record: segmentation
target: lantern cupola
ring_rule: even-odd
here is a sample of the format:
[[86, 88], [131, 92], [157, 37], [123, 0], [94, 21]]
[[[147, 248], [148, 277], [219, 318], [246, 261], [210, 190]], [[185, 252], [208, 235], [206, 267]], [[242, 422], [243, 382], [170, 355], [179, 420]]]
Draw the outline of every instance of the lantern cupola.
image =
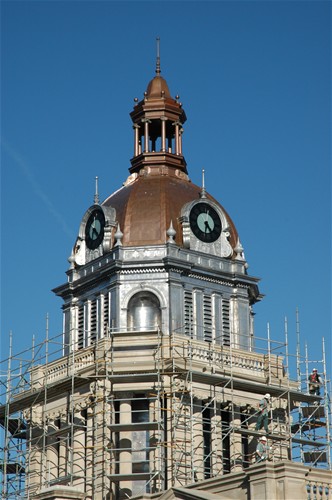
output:
[[130, 115], [133, 122], [134, 134], [134, 155], [131, 161], [130, 173], [138, 173], [145, 167], [155, 168], [159, 169], [161, 165], [172, 168], [178, 169], [187, 174], [186, 163], [182, 150], [182, 141], [183, 125], [187, 119], [178, 95], [174, 99], [171, 95], [167, 82], [161, 75], [159, 51], [159, 43], [158, 45], [156, 68], [156, 76], [150, 81], [144, 94], [144, 98], [140, 101], [136, 98], [134, 108]]

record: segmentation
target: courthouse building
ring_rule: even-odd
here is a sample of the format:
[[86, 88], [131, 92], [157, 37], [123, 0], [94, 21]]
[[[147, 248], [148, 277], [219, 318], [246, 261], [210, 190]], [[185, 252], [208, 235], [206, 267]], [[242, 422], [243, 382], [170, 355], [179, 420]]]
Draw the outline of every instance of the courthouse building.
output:
[[[311, 363], [299, 363], [295, 381], [288, 372], [287, 347], [281, 355], [269, 339], [263, 344], [257, 341], [254, 326], [254, 305], [262, 299], [258, 278], [249, 273], [240, 236], [226, 208], [208, 193], [203, 172], [200, 186], [193, 184], [185, 158], [184, 130], [186, 115], [178, 96], [173, 97], [160, 71], [160, 61], [157, 57], [156, 71], [141, 100], [136, 99], [130, 115], [133, 123], [133, 139], [133, 155], [128, 175], [124, 167], [124, 184], [103, 201], [99, 199], [97, 179], [94, 197], [78, 225], [78, 231], [69, 260], [66, 282], [53, 290], [63, 301], [63, 334], [32, 348], [30, 360], [19, 364], [10, 352], [6, 396], [0, 409], [4, 440], [1, 465], [3, 498], [120, 500], [129, 498], [144, 499], [254, 499], [331, 498], [330, 414], [325, 357], [320, 368], [325, 383], [320, 396], [308, 394], [306, 371]], [[268, 421], [268, 459], [256, 464], [255, 449], [264, 429], [256, 430], [260, 401], [266, 393], [270, 394]]]

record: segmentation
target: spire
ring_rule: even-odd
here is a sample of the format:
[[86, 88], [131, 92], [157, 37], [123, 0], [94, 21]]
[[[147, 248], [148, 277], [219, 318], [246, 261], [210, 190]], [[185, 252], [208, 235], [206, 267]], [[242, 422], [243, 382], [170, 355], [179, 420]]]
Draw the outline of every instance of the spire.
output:
[[206, 198], [205, 180], [205, 171], [206, 170], [202, 169], [202, 189], [200, 193], [200, 198]]
[[94, 200], [94, 204], [99, 204], [99, 200], [98, 187], [98, 176], [96, 176], [95, 179], [95, 191]]
[[155, 71], [158, 76], [159, 76], [161, 72], [160, 63], [160, 37], [158, 37], [156, 38], [157, 46], [157, 50], [156, 67], [156, 71]]

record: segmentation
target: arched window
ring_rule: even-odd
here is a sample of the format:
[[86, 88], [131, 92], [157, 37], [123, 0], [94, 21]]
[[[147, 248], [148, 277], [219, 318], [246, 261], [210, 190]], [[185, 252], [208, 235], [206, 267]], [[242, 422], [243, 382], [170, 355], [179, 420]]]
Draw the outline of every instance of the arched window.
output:
[[131, 298], [128, 304], [127, 321], [128, 329], [132, 331], [154, 330], [161, 326], [161, 312], [159, 299], [155, 295], [150, 292], [139, 292]]

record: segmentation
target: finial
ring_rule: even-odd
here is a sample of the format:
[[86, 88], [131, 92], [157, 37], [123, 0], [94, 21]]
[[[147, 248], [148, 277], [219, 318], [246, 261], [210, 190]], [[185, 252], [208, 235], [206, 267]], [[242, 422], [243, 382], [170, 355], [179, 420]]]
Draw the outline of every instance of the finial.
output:
[[95, 191], [94, 200], [94, 204], [99, 204], [99, 200], [98, 187], [98, 176], [96, 176], [95, 179]]
[[118, 222], [117, 229], [117, 230], [114, 236], [116, 240], [115, 246], [122, 246], [122, 241], [123, 234], [120, 228], [120, 226]]
[[71, 270], [75, 268], [75, 258], [74, 253], [72, 250], [70, 257], [69, 255], [68, 261], [70, 264], [70, 268]]
[[200, 193], [200, 198], [206, 198], [205, 181], [205, 171], [206, 170], [202, 169], [202, 189]]
[[169, 229], [168, 229], [166, 233], [168, 237], [168, 242], [171, 243], [175, 243], [174, 238], [176, 234], [176, 231], [175, 231], [171, 220]]
[[156, 73], [158, 76], [161, 72], [160, 63], [160, 37], [158, 37], [156, 38], [157, 46], [157, 52], [156, 69]]
[[236, 245], [234, 249], [236, 253], [236, 260], [243, 261], [245, 261], [244, 254], [244, 250], [239, 238], [238, 239]]

